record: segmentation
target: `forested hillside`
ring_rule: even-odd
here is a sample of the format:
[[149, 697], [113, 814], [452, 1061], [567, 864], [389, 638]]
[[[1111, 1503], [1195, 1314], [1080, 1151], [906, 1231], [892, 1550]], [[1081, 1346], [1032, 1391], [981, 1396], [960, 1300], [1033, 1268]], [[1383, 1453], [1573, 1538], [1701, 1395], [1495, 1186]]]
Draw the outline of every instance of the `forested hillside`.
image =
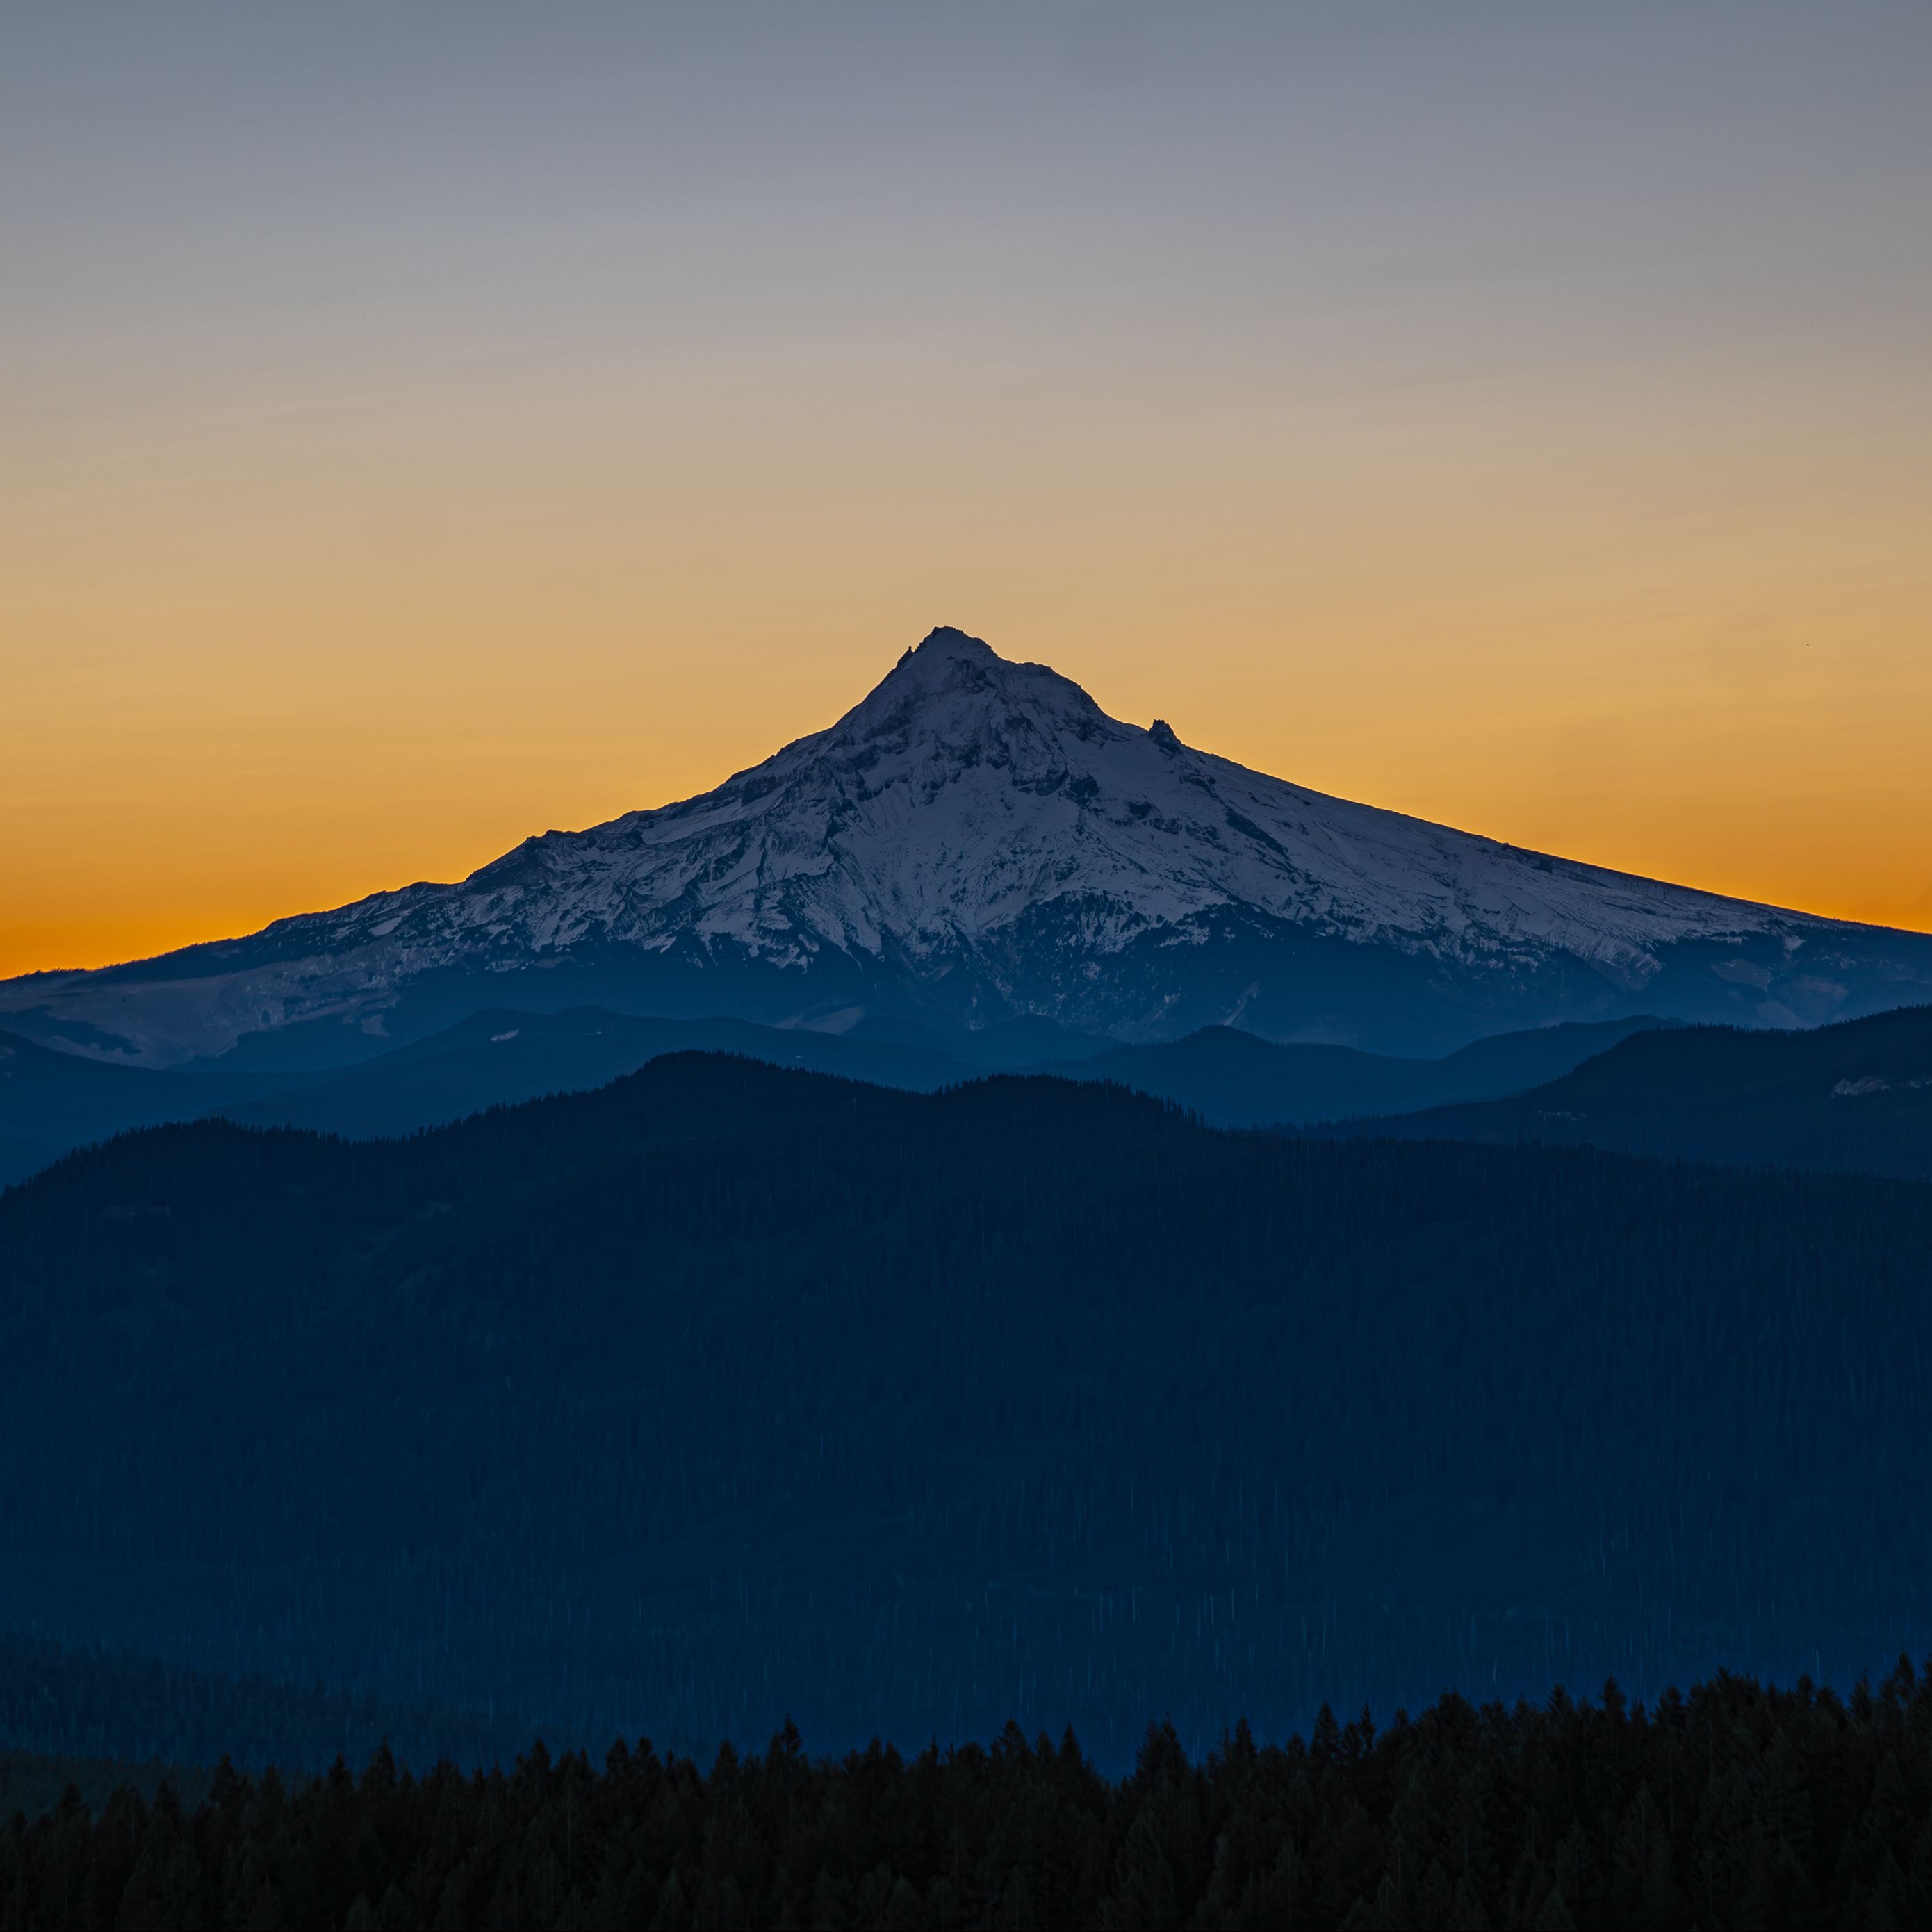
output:
[[535, 1748], [510, 1772], [413, 1778], [383, 1750], [356, 1777], [344, 1765], [314, 1782], [217, 1772], [191, 1814], [168, 1791], [147, 1802], [130, 1789], [90, 1811], [74, 1792], [50, 1815], [0, 1821], [0, 1930], [118, 1926], [472, 1927], [1197, 1928], [1538, 1928], [1540, 1931], [1917, 1926], [1932, 1919], [1932, 1690], [1904, 1659], [1876, 1693], [1862, 1684], [1847, 1702], [1808, 1683], [1780, 1693], [1729, 1677], [1633, 1708], [1613, 1684], [1594, 1706], [1557, 1694], [1540, 1708], [1444, 1698], [1415, 1718], [1338, 1724], [1324, 1707], [1307, 1739], [1258, 1744], [1245, 1722], [1193, 1764], [1171, 1726], [1150, 1728], [1124, 1780], [1100, 1776], [1070, 1731], [1058, 1744], [1007, 1726], [992, 1744], [904, 1755], [876, 1742], [838, 1761], [812, 1760], [789, 1724], [759, 1753], [720, 1750], [708, 1769], [643, 1742], [611, 1748], [602, 1767]]
[[546, 1728], [757, 1741], [789, 1712], [826, 1748], [1073, 1723], [1100, 1762], [1124, 1762], [1149, 1712], [1204, 1742], [1237, 1709], [1278, 1735], [1322, 1700], [1418, 1706], [1448, 1684], [1480, 1698], [1616, 1673], [1636, 1696], [1722, 1664], [1846, 1682], [1932, 1636], [1932, 1528], [1923, 1509], [1932, 1188], [1847, 1178], [1771, 1178], [1562, 1150], [1230, 1137], [1117, 1090], [1007, 1078], [921, 1096], [705, 1056], [667, 1058], [600, 1092], [502, 1111], [406, 1142], [348, 1144], [214, 1123], [154, 1130], [70, 1158], [0, 1200], [0, 1526], [4, 1622], [199, 1666], [520, 1715]]
[[1490, 1036], [1438, 1059], [1408, 1059], [1370, 1054], [1340, 1046], [1272, 1042], [1226, 1025], [1204, 1028], [1180, 1040], [1150, 1045], [1112, 1046], [1074, 1066], [1043, 1065], [1028, 1070], [1088, 1081], [1106, 1081], [1178, 1103], [1214, 1126], [1261, 1128], [1400, 1114], [1520, 1094], [1569, 1072], [1636, 1031], [1655, 1029], [1664, 1023], [1644, 1018], [1619, 1021], [1558, 1024]]
[[1656, 1156], [1932, 1180], [1932, 1006], [1916, 1006], [1808, 1030], [1751, 1030], [1715, 1026], [1639, 1032], [1558, 1077], [1514, 1096], [1339, 1125], [1333, 1132], [1426, 1139], [1454, 1138], [1595, 1146]]

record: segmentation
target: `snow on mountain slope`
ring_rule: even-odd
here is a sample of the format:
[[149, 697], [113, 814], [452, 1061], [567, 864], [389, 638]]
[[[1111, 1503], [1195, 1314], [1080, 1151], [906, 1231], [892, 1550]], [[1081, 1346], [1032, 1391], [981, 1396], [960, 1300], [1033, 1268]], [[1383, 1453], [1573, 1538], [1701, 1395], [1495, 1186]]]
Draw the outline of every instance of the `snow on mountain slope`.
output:
[[[330, 1018], [373, 1036], [448, 1017], [452, 1004], [553, 1004], [543, 974], [577, 993], [626, 980], [637, 1010], [711, 1010], [838, 1026], [871, 1011], [923, 1012], [967, 1025], [1031, 1011], [1124, 1036], [1157, 1037], [1208, 1020], [1246, 1018], [1265, 1030], [1376, 1040], [1376, 1022], [1348, 986], [1372, 956], [1388, 1040], [1403, 1034], [1402, 1003], [1442, 1009], [1408, 1035], [1435, 1038], [1641, 1007], [1686, 947], [1708, 950], [1690, 1004], [1783, 1024], [1932, 993], [1932, 939], [1842, 925], [1554, 859], [1297, 787], [1107, 716], [1082, 688], [1042, 665], [1011, 663], [958, 630], [938, 629], [841, 720], [697, 799], [530, 840], [458, 885], [418, 885], [140, 965], [0, 986], [0, 1012], [32, 1013], [44, 1036], [75, 1050], [162, 1064], [224, 1050], [243, 1035]], [[1866, 958], [1874, 940], [1905, 956]]]

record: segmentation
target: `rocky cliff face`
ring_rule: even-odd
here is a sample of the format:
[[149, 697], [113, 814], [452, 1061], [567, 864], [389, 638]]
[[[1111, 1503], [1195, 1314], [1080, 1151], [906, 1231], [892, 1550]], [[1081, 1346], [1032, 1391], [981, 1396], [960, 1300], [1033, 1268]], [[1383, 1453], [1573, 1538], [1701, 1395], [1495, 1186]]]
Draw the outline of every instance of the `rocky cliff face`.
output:
[[1108, 716], [1082, 688], [1042, 665], [1012, 663], [958, 630], [935, 630], [844, 718], [698, 799], [530, 841], [456, 885], [421, 884], [136, 965], [0, 985], [0, 1022], [80, 1052], [165, 1065], [283, 1035], [292, 1054], [344, 1057], [488, 1005], [553, 1007], [594, 998], [638, 1012], [722, 1014], [841, 1028], [885, 1014], [968, 1028], [1028, 1013], [1124, 1038], [1158, 1038], [1228, 1021], [1265, 1034], [1427, 1052], [1504, 1028], [1636, 1012], [1788, 1026], [1932, 998], [1932, 938], [1816, 919], [1564, 861], [1305, 790]]

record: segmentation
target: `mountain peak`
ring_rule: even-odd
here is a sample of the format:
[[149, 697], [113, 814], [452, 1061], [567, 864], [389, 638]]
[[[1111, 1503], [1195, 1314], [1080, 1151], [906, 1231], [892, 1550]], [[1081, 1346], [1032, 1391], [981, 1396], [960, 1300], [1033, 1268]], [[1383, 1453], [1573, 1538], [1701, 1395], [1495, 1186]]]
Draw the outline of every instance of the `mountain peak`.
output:
[[983, 640], [952, 626], [939, 626], [902, 655], [890, 672], [861, 701], [826, 732], [806, 742], [824, 748], [873, 746], [881, 736], [938, 737], [959, 750], [1007, 736], [1016, 730], [1031, 734], [1067, 730], [1084, 740], [1100, 728], [1131, 731], [1107, 718], [1084, 689], [1046, 664], [1004, 658]]
[[906, 649], [879, 688], [884, 688], [903, 679], [907, 673], [916, 671], [924, 681], [943, 675], [956, 665], [966, 665], [987, 670], [1010, 664], [983, 640], [952, 626], [934, 627], [919, 643]]
[[998, 654], [983, 640], [950, 625], [935, 626], [913, 650], [920, 652], [931, 652], [938, 655], [971, 657], [983, 659], [998, 658]]
[[934, 628], [845, 715], [700, 796], [526, 843], [454, 886], [415, 886], [199, 950], [192, 961], [0, 986], [0, 1014], [51, 1040], [157, 1064], [225, 1049], [244, 1034], [325, 1020], [393, 1038], [459, 1016], [464, 1003], [610, 1004], [630, 1011], [849, 1023], [863, 1011], [923, 1012], [969, 1026], [1030, 1015], [1124, 1037], [1167, 1038], [1211, 1022], [1273, 1034], [1441, 1051], [1489, 1028], [1636, 1012], [1790, 1025], [1932, 994], [1932, 938], [1872, 933], [1564, 861], [1310, 790], [1184, 744], [1162, 720], [1145, 729], [1110, 717], [1082, 686], [1042, 663], [1011, 660], [955, 626]]

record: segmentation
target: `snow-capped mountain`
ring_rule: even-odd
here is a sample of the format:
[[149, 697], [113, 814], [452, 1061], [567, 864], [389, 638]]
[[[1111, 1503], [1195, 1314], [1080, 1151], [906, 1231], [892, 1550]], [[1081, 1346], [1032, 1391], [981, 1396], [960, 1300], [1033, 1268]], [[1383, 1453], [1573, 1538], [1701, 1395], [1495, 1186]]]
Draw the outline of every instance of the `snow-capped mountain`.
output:
[[727, 1015], [838, 1030], [890, 1016], [971, 1028], [1028, 1014], [1126, 1039], [1157, 1039], [1226, 1022], [1265, 1034], [1428, 1052], [1502, 1028], [1634, 1012], [1791, 1026], [1932, 998], [1932, 937], [1826, 920], [1574, 863], [1306, 790], [1107, 716], [1082, 688], [1043, 665], [1010, 662], [956, 629], [935, 630], [844, 718], [700, 796], [580, 832], [535, 837], [458, 884], [419, 884], [134, 965], [0, 983], [0, 1024], [85, 1054], [163, 1066], [280, 1037], [297, 1057], [347, 1058], [490, 1006], [550, 1009], [592, 1000], [640, 1013]]

